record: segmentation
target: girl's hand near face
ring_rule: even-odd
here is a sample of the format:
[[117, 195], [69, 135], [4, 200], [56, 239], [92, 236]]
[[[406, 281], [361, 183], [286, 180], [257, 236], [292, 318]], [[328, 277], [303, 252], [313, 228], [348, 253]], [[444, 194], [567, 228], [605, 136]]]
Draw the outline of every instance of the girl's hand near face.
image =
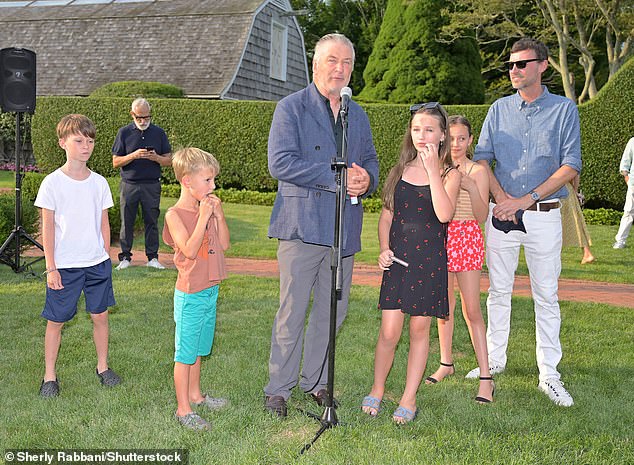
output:
[[439, 172], [440, 167], [439, 166], [440, 164], [438, 154], [438, 148], [434, 143], [429, 143], [418, 153], [428, 174], [432, 173]]

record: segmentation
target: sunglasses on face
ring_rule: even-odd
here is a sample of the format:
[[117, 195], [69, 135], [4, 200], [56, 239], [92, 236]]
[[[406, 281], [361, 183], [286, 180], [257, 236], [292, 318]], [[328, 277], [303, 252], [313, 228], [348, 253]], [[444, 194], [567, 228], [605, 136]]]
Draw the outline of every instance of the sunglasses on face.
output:
[[512, 61], [506, 62], [507, 67], [508, 71], [512, 70], [515, 65], [519, 69], [525, 69], [528, 63], [531, 62], [540, 61], [544, 61], [544, 60], [537, 58], [532, 58], [534, 59], [521, 60], [513, 62]]
[[412, 115], [413, 115], [422, 109], [429, 110], [439, 109], [441, 106], [439, 102], [429, 102], [425, 103], [420, 103], [411, 105], [409, 109], [411, 114]]

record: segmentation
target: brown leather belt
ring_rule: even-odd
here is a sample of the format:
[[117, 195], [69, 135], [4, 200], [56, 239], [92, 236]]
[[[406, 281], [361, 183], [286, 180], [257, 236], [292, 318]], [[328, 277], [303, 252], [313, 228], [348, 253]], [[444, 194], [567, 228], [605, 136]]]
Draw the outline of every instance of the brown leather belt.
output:
[[560, 202], [558, 201], [553, 201], [555, 202], [550, 202], [536, 203], [530, 206], [527, 210], [532, 211], [547, 212], [553, 209], [561, 208], [560, 207]]

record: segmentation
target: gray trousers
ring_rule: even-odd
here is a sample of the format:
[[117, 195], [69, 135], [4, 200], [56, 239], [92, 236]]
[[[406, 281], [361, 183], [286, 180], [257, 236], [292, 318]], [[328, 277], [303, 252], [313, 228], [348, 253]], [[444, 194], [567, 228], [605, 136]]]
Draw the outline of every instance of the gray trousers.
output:
[[[290, 397], [292, 388], [297, 385], [303, 344], [303, 362], [300, 385], [303, 390], [312, 392], [326, 387], [327, 381], [328, 363], [325, 359], [329, 341], [331, 286], [332, 277], [331, 247], [307, 244], [299, 240], [279, 240], [277, 256], [280, 273], [280, 306], [273, 324], [269, 365], [269, 384], [263, 389], [267, 396], [280, 395], [286, 399]], [[337, 303], [337, 320], [336, 325], [338, 330], [346, 316], [354, 262], [354, 255], [343, 259], [342, 297]], [[312, 290], [313, 302], [304, 341], [304, 327]]]

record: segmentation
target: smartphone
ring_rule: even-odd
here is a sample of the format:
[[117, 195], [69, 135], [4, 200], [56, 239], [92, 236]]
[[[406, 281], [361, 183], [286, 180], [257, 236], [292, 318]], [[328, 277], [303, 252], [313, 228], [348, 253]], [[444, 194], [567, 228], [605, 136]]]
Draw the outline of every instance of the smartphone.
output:
[[145, 150], [150, 151], [154, 151], [154, 147], [150, 146], [146, 146], [145, 149]]

